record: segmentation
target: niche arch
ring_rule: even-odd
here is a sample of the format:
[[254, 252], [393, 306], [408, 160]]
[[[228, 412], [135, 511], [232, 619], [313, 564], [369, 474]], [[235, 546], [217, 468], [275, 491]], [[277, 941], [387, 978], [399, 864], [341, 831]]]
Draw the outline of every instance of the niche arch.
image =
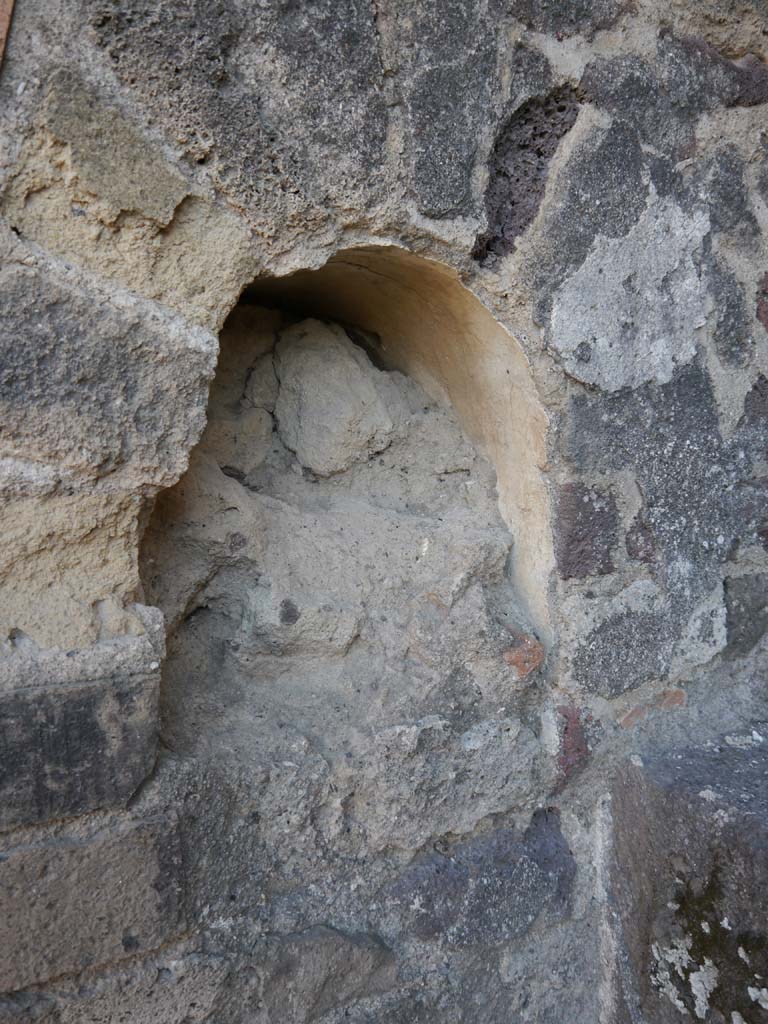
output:
[[244, 292], [243, 300], [264, 305], [277, 304], [314, 316], [345, 322], [375, 333], [381, 340], [380, 360], [389, 368], [400, 370], [413, 378], [434, 398], [452, 404], [466, 433], [496, 468], [500, 511], [514, 538], [513, 569], [517, 591], [543, 641], [551, 642], [547, 589], [553, 564], [550, 504], [542, 469], [545, 465], [547, 416], [540, 402], [527, 359], [518, 341], [498, 322], [476, 296], [463, 285], [452, 268], [395, 246], [363, 246], [341, 250], [317, 270], [302, 270], [283, 277], [258, 280]]

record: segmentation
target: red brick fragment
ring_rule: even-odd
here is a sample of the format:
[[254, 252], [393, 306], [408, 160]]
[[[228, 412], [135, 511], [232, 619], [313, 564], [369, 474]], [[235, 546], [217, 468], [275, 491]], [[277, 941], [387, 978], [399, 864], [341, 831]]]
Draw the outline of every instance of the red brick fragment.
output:
[[687, 701], [687, 693], [681, 689], [670, 689], [661, 692], [648, 702], [634, 707], [625, 713], [619, 721], [619, 725], [623, 728], [628, 729], [633, 727], [647, 716], [650, 711], [658, 709], [666, 711], [678, 709], [685, 706]]
[[619, 725], [625, 729], [633, 728], [636, 724], [644, 719], [648, 712], [648, 705], [638, 705], [625, 713], [619, 721]]
[[681, 689], [675, 689], [673, 690], [666, 690], [661, 693], [655, 702], [655, 706], [665, 710], [672, 710], [677, 708], [684, 707], [687, 701], [687, 696], [685, 691]]
[[525, 678], [538, 668], [544, 662], [545, 652], [542, 644], [531, 635], [516, 631], [512, 633], [513, 645], [503, 652], [502, 656], [506, 664], [515, 669], [519, 680]]
[[581, 709], [573, 705], [560, 705], [556, 709], [564, 721], [561, 735], [558, 765], [563, 783], [569, 779], [584, 766], [590, 755], [589, 746], [582, 716]]

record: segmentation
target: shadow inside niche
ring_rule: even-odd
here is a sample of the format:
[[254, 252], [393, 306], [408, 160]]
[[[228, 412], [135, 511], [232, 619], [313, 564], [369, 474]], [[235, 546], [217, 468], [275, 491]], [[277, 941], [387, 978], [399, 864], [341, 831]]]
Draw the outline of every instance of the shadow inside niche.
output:
[[292, 310], [299, 317], [315, 316], [364, 330], [352, 338], [364, 347], [376, 366], [399, 370], [416, 380], [435, 401], [452, 406], [464, 431], [496, 470], [500, 513], [513, 535], [512, 571], [517, 590], [531, 621], [544, 641], [549, 641], [548, 588], [553, 561], [549, 499], [541, 470], [547, 461], [546, 442], [547, 419], [522, 348], [448, 266], [390, 246], [342, 250], [319, 269], [300, 271], [286, 277], [257, 280], [242, 296], [246, 302]]

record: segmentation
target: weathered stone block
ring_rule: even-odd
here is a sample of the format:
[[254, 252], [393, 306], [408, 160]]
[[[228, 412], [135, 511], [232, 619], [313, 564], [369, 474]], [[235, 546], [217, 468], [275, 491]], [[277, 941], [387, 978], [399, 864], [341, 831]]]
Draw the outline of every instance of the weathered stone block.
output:
[[[647, 207], [647, 186], [644, 180], [646, 160], [637, 133], [623, 121], [617, 120], [606, 129], [598, 125], [577, 137], [566, 167], [560, 171], [557, 201], [542, 208], [542, 227], [547, 239], [546, 246], [538, 257], [535, 278], [538, 294], [534, 319], [544, 324], [550, 317], [555, 293], [572, 271], [582, 265], [598, 237], [621, 238], [630, 232]], [[578, 123], [573, 130], [575, 134], [579, 128]]]
[[[232, 989], [233, 1003], [239, 1009], [245, 1002], [256, 1021], [283, 1021], [287, 1024], [299, 1024], [304, 1021], [341, 1019], [331, 1015], [334, 1009], [343, 1013], [343, 1019], [351, 1018], [356, 1003], [394, 987], [396, 974], [395, 955], [376, 935], [347, 934], [325, 926], [318, 926], [270, 942], [264, 962], [252, 965], [251, 986], [244, 971], [239, 978], [246, 981], [245, 985], [234, 983]], [[233, 1019], [242, 1019], [236, 1010]]]
[[558, 505], [556, 532], [556, 556], [560, 575], [565, 579], [607, 574], [613, 571], [612, 553], [616, 544], [618, 523], [615, 501], [612, 495], [580, 483], [567, 483], [560, 489]]
[[759, 573], [736, 577], [728, 577], [725, 582], [727, 649], [729, 655], [738, 656], [747, 654], [760, 640], [768, 628], [768, 574]]
[[768, 330], [768, 273], [764, 273], [759, 281], [757, 288], [755, 314], [757, 319], [767, 332]]
[[738, 61], [728, 60], [703, 40], [690, 37], [679, 39], [670, 32], [659, 36], [655, 63], [631, 54], [595, 60], [587, 68], [580, 84], [594, 103], [636, 128], [645, 139], [654, 141], [659, 150], [683, 156], [695, 144], [692, 127], [698, 114], [721, 104], [727, 107], [750, 106], [764, 102], [768, 77], [763, 61], [751, 54]]
[[253, 276], [255, 261], [246, 224], [226, 206], [190, 194], [190, 185], [166, 157], [160, 147], [73, 72], [57, 69], [46, 84], [47, 93], [37, 117], [37, 130], [24, 146], [0, 204], [9, 220], [23, 236], [77, 264], [85, 266], [179, 312], [187, 320], [213, 327], [220, 323], [243, 284]]
[[0, 556], [0, 642], [12, 642], [22, 634], [40, 648], [67, 651], [86, 648], [107, 637], [134, 632], [138, 626], [131, 615], [122, 615], [138, 586], [135, 551], [138, 544], [141, 499], [130, 494], [78, 493], [56, 493], [11, 498], [0, 503], [0, 527], [4, 539]]
[[681, 368], [669, 384], [618, 392], [609, 397], [579, 396], [572, 401], [568, 455], [585, 472], [602, 473], [631, 468], [643, 498], [642, 523], [653, 539], [654, 582], [636, 580], [592, 623], [573, 657], [574, 675], [585, 686], [614, 694], [654, 679], [663, 679], [682, 666], [703, 664], [726, 645], [722, 576], [738, 547], [758, 542], [765, 522], [765, 501], [756, 469], [765, 435], [761, 393], [757, 387], [747, 394], [744, 414], [732, 438], [723, 438], [711, 381], [699, 364]]
[[122, 609], [138, 591], [136, 551], [142, 501], [156, 489], [174, 483], [187, 464], [188, 451], [202, 432], [208, 379], [212, 373], [217, 346], [212, 334], [189, 325], [156, 305], [42, 256], [0, 224], [0, 253], [7, 257], [0, 272], [0, 427], [3, 549], [0, 558], [0, 640], [20, 629], [42, 647], [80, 648], [101, 638], [98, 609], [106, 602]]
[[[379, 85], [381, 74], [374, 20], [367, 0], [350, 0], [341, 19], [333, 0], [310, 6], [283, 3], [239, 11], [235, 6], [194, 8], [174, 0], [152, 10], [133, 6], [114, 11], [88, 0], [82, 16], [91, 22], [94, 40], [125, 85], [165, 131], [195, 161], [209, 160], [215, 182], [237, 197], [237, 205], [263, 209], [265, 194], [276, 209], [296, 211], [310, 195], [327, 211], [329, 202], [347, 200], [365, 189], [380, 168], [386, 131], [386, 109]], [[253, 65], [249, 54], [269, 40], [269, 56]], [[324, 168], [335, 167], [330, 190]], [[283, 204], [283, 189], [290, 193], [290, 203]], [[309, 137], [303, 129], [308, 123], [315, 126]]]
[[397, 923], [389, 927], [410, 933], [422, 941], [445, 943], [449, 947], [494, 946], [525, 935], [542, 914], [558, 920], [568, 913], [576, 865], [561, 831], [557, 811], [536, 811], [526, 832], [521, 834], [512, 829], [502, 829], [455, 846], [449, 851], [436, 852], [416, 860], [386, 892], [386, 903]]
[[533, 31], [557, 34], [558, 38], [565, 36], [583, 35], [589, 39], [598, 31], [609, 27], [614, 24], [630, 5], [624, 0], [513, 0], [507, 6], [513, 15]]
[[495, 25], [484, 8], [473, 4], [450, 3], [437, 6], [432, 4], [412, 5], [406, 15], [395, 5], [381, 5], [376, 12], [376, 23], [386, 74], [394, 72], [401, 84], [405, 127], [412, 159], [412, 188], [420, 213], [436, 219], [454, 217], [471, 209], [473, 198], [472, 177], [476, 159], [482, 150], [482, 140], [494, 111], [494, 88], [497, 78], [495, 66]]
[[319, 475], [325, 476], [346, 470], [355, 462], [363, 462], [390, 445], [396, 435], [397, 421], [403, 418], [404, 407], [387, 374], [375, 368], [361, 348], [355, 346], [341, 327], [310, 319], [284, 330], [276, 350], [276, 364], [280, 385], [275, 411], [279, 434], [285, 445], [295, 453], [301, 464]]
[[413, 176], [421, 212], [435, 219], [446, 218], [465, 211], [471, 200], [471, 178], [477, 147], [477, 124], [482, 122], [491, 100], [487, 71], [492, 53], [488, 38], [481, 38], [477, 42], [477, 52], [460, 64], [428, 68], [416, 77], [409, 110], [415, 151]]
[[595, 733], [599, 731], [590, 713], [571, 703], [557, 706], [559, 739], [558, 766], [561, 778], [560, 785], [564, 786], [575, 775], [584, 768], [591, 755], [590, 732]]
[[490, 160], [490, 176], [486, 196], [487, 230], [475, 245], [474, 257], [482, 261], [490, 257], [506, 255], [514, 250], [516, 238], [525, 231], [535, 218], [544, 195], [549, 165], [561, 140], [573, 126], [579, 111], [579, 99], [571, 87], [563, 87], [551, 91], [545, 96], [534, 96], [513, 112], [498, 134]]
[[221, 957], [204, 955], [187, 946], [175, 944], [160, 953], [141, 960], [134, 960], [100, 971], [58, 980], [42, 988], [0, 996], [0, 1024], [27, 1024], [31, 1021], [47, 1024], [201, 1024], [212, 1019], [210, 1015], [222, 988], [230, 981], [231, 966]]
[[656, 550], [653, 534], [641, 510], [635, 517], [625, 537], [625, 546], [628, 557], [632, 560], [647, 563], [653, 563]]
[[15, 840], [11, 838], [0, 855], [0, 991], [11, 991], [157, 948], [184, 930], [180, 853], [174, 824], [164, 818], [155, 818], [102, 825], [91, 823]]
[[164, 487], [176, 480], [185, 467], [188, 452], [204, 427], [207, 386], [214, 367], [217, 345], [211, 333], [189, 325], [162, 309], [116, 288], [108, 289], [87, 275], [76, 275], [61, 264], [47, 263], [19, 243], [0, 274], [0, 411], [3, 423], [2, 440], [7, 454], [20, 458], [33, 454], [36, 462], [54, 464], [61, 477], [73, 472], [96, 478], [110, 475], [113, 492], [151, 483]]
[[760, 231], [751, 209], [749, 194], [744, 180], [745, 170], [745, 163], [739, 156], [735, 146], [724, 146], [714, 157], [708, 170], [708, 186], [707, 193], [713, 228], [720, 232], [729, 232], [738, 231], [742, 238], [753, 236]]
[[[764, 440], [763, 430], [768, 419], [768, 378], [763, 374], [759, 374], [754, 384], [745, 397], [743, 416], [739, 426], [745, 428], [749, 431], [759, 430], [760, 441]], [[766, 275], [766, 289], [768, 289], [768, 275]]]
[[620, 972], [630, 1019], [662, 1024], [691, 1020], [758, 1023], [768, 1005], [768, 936], [766, 932], [768, 877], [768, 759], [763, 734], [729, 737], [722, 745], [645, 759], [643, 766], [630, 765], [621, 770], [613, 786], [614, 848], [612, 888], [620, 929], [624, 968]]
[[65, 653], [56, 650], [42, 651], [27, 641], [6, 643], [6, 656], [0, 659], [0, 828], [76, 815], [125, 803], [152, 769], [156, 749], [157, 697], [160, 664], [164, 648], [163, 621], [159, 611], [135, 604], [130, 608], [133, 627], [144, 631], [142, 635], [123, 637]]
[[77, 76], [70, 70], [60, 69], [52, 75], [44, 107], [46, 124], [54, 138], [69, 144], [73, 165], [80, 169], [83, 189], [117, 209], [139, 212], [165, 225], [169, 222], [175, 209], [188, 192], [188, 186], [182, 175], [165, 160], [161, 151], [149, 143], [148, 139], [117, 110], [102, 107]]
[[73, 684], [26, 688], [0, 694], [0, 826], [6, 827], [80, 814], [125, 803], [150, 771], [155, 756], [157, 721], [156, 709], [159, 672], [133, 676], [91, 680]]
[[588, 690], [609, 697], [615, 697], [628, 690], [655, 679], [665, 678], [670, 670], [672, 641], [670, 624], [654, 589], [643, 582], [628, 587], [608, 608], [608, 615], [594, 626], [577, 646], [572, 661], [573, 676]]

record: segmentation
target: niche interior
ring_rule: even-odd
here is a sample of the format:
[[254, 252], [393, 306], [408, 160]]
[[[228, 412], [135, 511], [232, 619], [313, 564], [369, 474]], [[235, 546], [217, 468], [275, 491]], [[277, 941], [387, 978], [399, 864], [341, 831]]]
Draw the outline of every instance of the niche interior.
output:
[[276, 729], [321, 734], [332, 748], [334, 728], [323, 723], [332, 707], [344, 733], [376, 718], [389, 722], [449, 711], [476, 720], [482, 703], [497, 704], [505, 684], [498, 676], [504, 629], [525, 629], [548, 641], [547, 588], [552, 560], [548, 499], [542, 475], [546, 423], [523, 350], [449, 268], [395, 247], [364, 247], [340, 251], [321, 268], [256, 282], [245, 291], [222, 331], [219, 365], [210, 393], [208, 425], [183, 480], [159, 497], [144, 537], [141, 555], [145, 600], [163, 608], [169, 635], [162, 701], [165, 740], [174, 749], [198, 751], [208, 745], [274, 745]]

